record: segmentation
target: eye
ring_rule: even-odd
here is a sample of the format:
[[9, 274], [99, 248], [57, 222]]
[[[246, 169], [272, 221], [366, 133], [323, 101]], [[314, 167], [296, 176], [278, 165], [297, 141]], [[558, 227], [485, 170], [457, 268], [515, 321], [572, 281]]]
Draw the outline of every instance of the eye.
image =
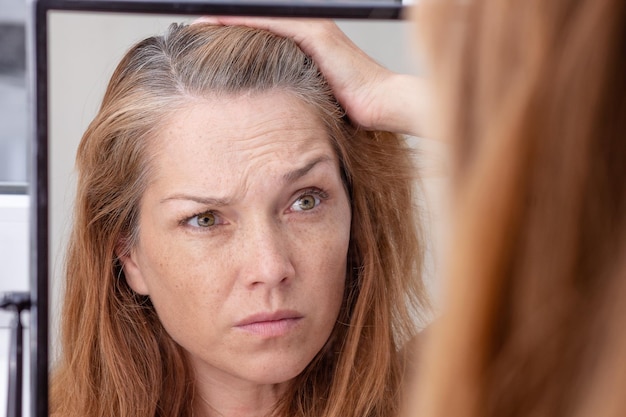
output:
[[207, 228], [213, 226], [218, 223], [215, 213], [208, 211], [196, 215], [190, 218], [186, 223], [194, 227]]
[[312, 192], [307, 192], [296, 199], [296, 201], [291, 205], [292, 210], [297, 211], [308, 211], [313, 209], [319, 205], [320, 201], [319, 196]]

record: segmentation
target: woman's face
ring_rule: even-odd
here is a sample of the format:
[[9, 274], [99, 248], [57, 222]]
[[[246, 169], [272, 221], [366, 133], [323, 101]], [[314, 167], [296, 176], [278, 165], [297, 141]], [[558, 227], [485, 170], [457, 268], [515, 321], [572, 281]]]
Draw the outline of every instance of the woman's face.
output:
[[126, 278], [135, 291], [149, 296], [166, 330], [187, 351], [197, 377], [220, 384], [274, 384], [287, 381], [299, 374], [325, 344], [337, 319], [343, 296], [351, 218], [350, 205], [342, 182], [338, 161], [322, 123], [311, 109], [287, 93], [272, 92], [253, 96], [247, 95], [217, 100], [196, 100], [170, 116], [155, 140], [154, 176], [141, 199], [138, 242], [129, 255], [122, 258]]

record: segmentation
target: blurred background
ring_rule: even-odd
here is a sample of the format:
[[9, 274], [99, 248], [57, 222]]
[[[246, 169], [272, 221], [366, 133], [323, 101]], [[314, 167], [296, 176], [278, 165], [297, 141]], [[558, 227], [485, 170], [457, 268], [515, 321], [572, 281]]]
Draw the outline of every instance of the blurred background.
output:
[[[25, 39], [25, 30], [27, 10], [26, 0], [0, 0], [0, 293], [11, 291], [28, 291], [28, 229], [27, 162], [28, 147], [27, 134], [26, 48]], [[6, 401], [7, 393], [10, 328], [13, 314], [0, 310], [0, 416], [4, 416], [7, 410]], [[24, 411], [28, 412], [29, 399], [26, 380], [24, 384]], [[28, 352], [28, 334], [24, 334], [25, 352]], [[25, 376], [29, 373], [28, 360], [24, 360]], [[28, 325], [28, 319], [25, 314], [22, 319], [23, 324]]]
[[25, 69], [26, 65], [25, 42], [25, 31], [26, 5], [25, 0], [0, 0], [0, 182], [25, 183], [27, 179], [26, 158], [27, 151], [26, 136], [26, 92]]

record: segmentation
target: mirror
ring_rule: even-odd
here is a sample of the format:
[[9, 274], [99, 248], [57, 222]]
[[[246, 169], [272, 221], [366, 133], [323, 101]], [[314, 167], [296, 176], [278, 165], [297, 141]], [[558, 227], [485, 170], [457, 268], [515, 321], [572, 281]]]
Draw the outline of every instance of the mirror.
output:
[[[77, 145], [90, 122], [96, 114], [110, 76], [125, 51], [135, 42], [148, 36], [161, 33], [173, 22], [186, 22], [194, 19], [186, 16], [163, 16], [51, 12], [49, 16], [49, 118], [49, 145], [50, 269], [50, 322], [51, 352], [54, 357], [56, 323], [60, 302], [59, 298], [63, 252], [70, 227], [74, 185], [74, 159]], [[406, 54], [399, 52], [408, 48], [407, 23], [398, 21], [357, 21], [339, 20], [339, 24], [346, 33], [368, 53], [389, 68], [402, 72], [412, 72], [414, 69]]]
[[[48, 64], [37, 57], [37, 137], [36, 158], [33, 162], [37, 185], [33, 187], [35, 226], [32, 234], [34, 251], [32, 260], [34, 297], [37, 307], [33, 319], [31, 340], [40, 347], [33, 362], [38, 370], [35, 376], [32, 415], [47, 416], [47, 408], [44, 400], [47, 396], [46, 373], [48, 360], [54, 360], [57, 344], [58, 317], [60, 313], [64, 251], [70, 226], [75, 183], [74, 160], [77, 145], [84, 131], [96, 113], [111, 73], [126, 50], [135, 42], [148, 36], [162, 33], [172, 22], [188, 22], [200, 15], [194, 7], [201, 3], [193, 2], [174, 9], [165, 2], [155, 2], [152, 9], [145, 9], [150, 6], [123, 1], [107, 2], [93, 1], [90, 6], [95, 10], [79, 10], [70, 0], [62, 7], [47, 9], [45, 1], [39, 4], [37, 19], [44, 19], [48, 26], [36, 30], [37, 45], [47, 44], [45, 55]], [[337, 21], [341, 28], [367, 53], [392, 70], [405, 73], [419, 73], [419, 64], [414, 60], [409, 23], [397, 19], [401, 5], [396, 2], [349, 2], [343, 3], [317, 3], [310, 9], [313, 16], [340, 17]], [[254, 5], [250, 14], [268, 14], [306, 16], [306, 9]], [[174, 11], [185, 11], [184, 14], [154, 14]], [[107, 11], [108, 7], [119, 8], [116, 12]], [[150, 13], [139, 13], [142, 7]], [[40, 348], [49, 345], [49, 351]], [[356, 16], [367, 19], [352, 19]]]

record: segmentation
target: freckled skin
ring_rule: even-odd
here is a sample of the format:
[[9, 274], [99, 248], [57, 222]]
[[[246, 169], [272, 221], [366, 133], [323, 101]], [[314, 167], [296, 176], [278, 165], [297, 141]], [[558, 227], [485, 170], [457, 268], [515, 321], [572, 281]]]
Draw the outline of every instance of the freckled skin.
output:
[[[194, 370], [199, 393], [217, 408], [230, 397], [239, 398], [237, 408], [263, 409], [273, 402], [283, 383], [298, 375], [326, 343], [338, 315], [344, 288], [351, 215], [349, 202], [342, 183], [337, 160], [323, 125], [309, 107], [286, 93], [274, 92], [257, 95], [191, 101], [188, 106], [173, 113], [155, 140], [157, 152], [155, 162], [156, 174], [141, 200], [139, 243], [123, 261], [127, 278], [134, 291], [149, 295], [166, 330], [187, 352]], [[238, 329], [237, 323], [254, 313], [293, 310], [303, 317], [289, 331], [278, 337], [263, 337]], [[301, 193], [310, 189], [323, 191], [316, 196], [317, 206], [308, 210], [298, 210]], [[186, 219], [207, 211], [214, 213], [217, 224], [209, 230]], [[306, 172], [286, 180], [285, 175], [304, 168]], [[186, 196], [213, 199], [205, 202], [194, 201]]]

